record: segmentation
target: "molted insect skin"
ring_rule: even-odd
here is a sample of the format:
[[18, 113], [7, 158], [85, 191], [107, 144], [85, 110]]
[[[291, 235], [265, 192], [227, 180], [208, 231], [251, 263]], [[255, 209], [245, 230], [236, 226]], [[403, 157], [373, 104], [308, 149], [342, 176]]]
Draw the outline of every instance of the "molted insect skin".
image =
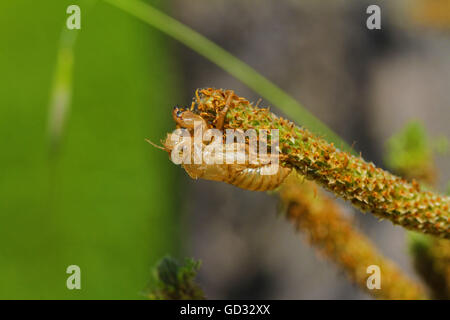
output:
[[177, 128], [194, 129], [195, 122], [197, 122], [201, 124], [203, 130], [206, 130], [208, 127], [206, 121], [200, 116], [190, 111], [180, 107], [175, 107], [172, 112], [172, 116], [177, 125]]
[[[211, 164], [207, 164], [204, 160], [202, 164], [194, 164], [192, 158], [189, 164], [182, 164], [182, 166], [191, 178], [196, 179], [202, 179], [225, 182], [247, 190], [258, 191], [267, 191], [276, 189], [293, 170], [288, 167], [284, 167], [275, 162], [271, 155], [266, 155], [263, 157], [259, 157], [259, 163], [255, 164], [249, 164], [247, 160], [246, 163], [218, 164], [219, 160], [226, 159], [224, 152], [211, 153], [205, 150], [203, 153], [203, 160], [208, 159]], [[166, 149], [170, 153], [175, 146], [171, 141], [170, 134], [164, 144]], [[234, 150], [239, 150], [239, 144], [235, 143]], [[252, 153], [247, 147], [246, 149], [247, 154]], [[193, 157], [193, 152], [190, 156]]]
[[[225, 182], [247, 190], [256, 191], [266, 191], [273, 190], [280, 186], [286, 177], [291, 173], [292, 169], [280, 166], [278, 166], [278, 160], [276, 163], [277, 167], [273, 174], [268, 174], [273, 168], [274, 162], [268, 160], [273, 160], [270, 155], [265, 155], [263, 158], [255, 157], [260, 159], [260, 163], [256, 164], [249, 164], [248, 161], [243, 164], [218, 164], [220, 159], [222, 160], [226, 158], [224, 152], [212, 153], [205, 151], [203, 153], [203, 159], [209, 158], [211, 164], [193, 164], [194, 159], [190, 159], [191, 164], [181, 164], [190, 177], [194, 179], [202, 179]], [[173, 118], [179, 128], [188, 129], [192, 136], [195, 121], [201, 124], [203, 130], [208, 129], [208, 123], [199, 115], [194, 113], [187, 108], [179, 107], [174, 107], [172, 114]], [[163, 144], [170, 155], [176, 144], [172, 138], [172, 134], [169, 134]], [[223, 112], [219, 122], [219, 126], [222, 127], [226, 112]], [[233, 150], [241, 150], [242, 145], [235, 143]], [[253, 153], [248, 146], [244, 145], [247, 154]], [[193, 144], [190, 149], [197, 148]], [[193, 157], [193, 152], [190, 156]]]
[[183, 167], [191, 178], [195, 179], [199, 178], [209, 180], [225, 182], [246, 190], [257, 191], [268, 191], [273, 190], [280, 186], [289, 175], [293, 169], [280, 166], [275, 174], [269, 175], [263, 175], [264, 170], [270, 169], [271, 164], [253, 167], [249, 167], [246, 165], [239, 164], [205, 165], [185, 164]]
[[260, 167], [256, 168], [246, 168], [238, 173], [228, 181], [224, 181], [228, 183], [244, 189], [255, 191], [268, 191], [273, 190], [280, 186], [292, 170], [291, 168], [279, 167], [278, 172], [273, 175], [262, 175], [261, 173], [264, 169], [269, 167], [270, 165]]

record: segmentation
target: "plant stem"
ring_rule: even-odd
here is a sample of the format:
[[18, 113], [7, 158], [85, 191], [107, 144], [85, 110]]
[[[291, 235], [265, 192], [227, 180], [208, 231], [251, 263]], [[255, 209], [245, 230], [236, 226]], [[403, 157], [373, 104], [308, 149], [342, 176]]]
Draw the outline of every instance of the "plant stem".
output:
[[[352, 227], [351, 221], [343, 215], [337, 203], [328, 197], [311, 182], [307, 181], [300, 183], [291, 178], [280, 188], [279, 193], [288, 218], [295, 226], [297, 230], [302, 231], [308, 236], [309, 242], [325, 256], [342, 268], [350, 279], [366, 292], [378, 299], [426, 299], [426, 295], [421, 287], [409, 278], [392, 262], [379, 253], [369, 239]], [[380, 289], [373, 288], [369, 289], [367, 283], [368, 276], [367, 268], [372, 265], [380, 267]]]
[[332, 144], [287, 120], [278, 117], [268, 110], [256, 107], [243, 98], [237, 96], [231, 91], [206, 89], [197, 91], [196, 106], [195, 110], [210, 123], [214, 124], [228, 101], [229, 105], [224, 128], [239, 129], [279, 129], [279, 147], [282, 166], [293, 168], [306, 177], [342, 198], [349, 201], [358, 208], [364, 211], [369, 211], [381, 219], [387, 219], [408, 229], [439, 236], [443, 238], [450, 238], [450, 197], [422, 190], [418, 183], [414, 181], [410, 183], [364, 160], [361, 156], [357, 157], [338, 149]]

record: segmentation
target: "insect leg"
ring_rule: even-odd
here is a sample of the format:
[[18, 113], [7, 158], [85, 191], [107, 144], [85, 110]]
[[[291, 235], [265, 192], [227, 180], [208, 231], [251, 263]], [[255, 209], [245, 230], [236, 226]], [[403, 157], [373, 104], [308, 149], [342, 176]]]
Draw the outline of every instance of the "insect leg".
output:
[[232, 92], [228, 95], [225, 105], [225, 106], [220, 112], [216, 122], [216, 128], [220, 130], [224, 128], [223, 127], [226, 115], [228, 111], [232, 99], [234, 95], [234, 91], [230, 91]]

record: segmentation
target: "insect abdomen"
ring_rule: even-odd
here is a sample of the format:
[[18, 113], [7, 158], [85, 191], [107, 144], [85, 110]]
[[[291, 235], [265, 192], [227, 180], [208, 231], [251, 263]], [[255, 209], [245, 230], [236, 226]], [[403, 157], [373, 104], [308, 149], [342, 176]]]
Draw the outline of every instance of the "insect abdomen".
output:
[[244, 189], [255, 191], [267, 191], [276, 189], [284, 180], [288, 176], [292, 169], [290, 168], [279, 167], [278, 171], [274, 174], [270, 175], [262, 175], [261, 173], [264, 167], [258, 167], [256, 168], [246, 168], [243, 170], [238, 172], [230, 177], [229, 181], [225, 181], [231, 184]]

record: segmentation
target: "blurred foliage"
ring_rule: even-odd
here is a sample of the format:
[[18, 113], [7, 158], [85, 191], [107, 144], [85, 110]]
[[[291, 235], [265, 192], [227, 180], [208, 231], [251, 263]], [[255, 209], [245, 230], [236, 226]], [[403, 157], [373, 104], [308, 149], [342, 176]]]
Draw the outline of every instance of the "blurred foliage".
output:
[[148, 294], [149, 299], [154, 300], [198, 300], [205, 299], [203, 291], [194, 281], [201, 264], [200, 262], [189, 258], [185, 259], [184, 264], [181, 263], [169, 256], [162, 259], [153, 270], [153, 277], [151, 278], [150, 291]]
[[386, 164], [395, 170], [420, 167], [426, 165], [432, 161], [432, 149], [428, 143], [426, 131], [421, 123], [415, 121], [407, 124], [403, 130], [393, 135], [387, 142]]
[[[408, 178], [413, 178], [433, 186], [435, 183], [436, 172], [433, 154], [437, 152], [446, 152], [447, 148], [447, 142], [444, 138], [438, 139], [433, 139], [429, 138], [424, 127], [418, 122], [414, 121], [409, 123], [398, 133], [392, 136], [388, 142], [386, 162], [388, 166]], [[436, 299], [448, 299], [450, 296], [450, 241], [446, 239], [441, 239], [410, 231], [408, 234], [408, 243], [410, 252], [413, 258], [414, 267], [428, 286], [432, 297]]]
[[408, 232], [408, 238], [409, 248], [413, 258], [414, 267], [427, 284], [430, 289], [432, 297], [435, 299], [450, 299], [450, 242], [446, 239], [440, 239], [421, 234], [414, 232]]
[[[0, 298], [91, 298], [102, 299], [139, 298], [143, 283], [148, 282], [148, 269], [159, 256], [176, 250], [178, 227], [172, 195], [176, 178], [166, 154], [148, 146], [144, 138], [156, 139], [169, 128], [171, 106], [176, 103], [175, 71], [164, 37], [117, 9], [99, 2], [86, 15], [82, 8], [82, 27], [78, 34], [74, 55], [72, 102], [58, 149], [49, 148], [48, 124], [50, 95], [62, 29], [68, 16], [65, 11], [71, 1], [45, 1], [30, 7], [30, 1], [0, 1], [0, 68], [2, 75], [0, 90], [0, 143], [2, 150], [0, 161], [0, 243]], [[80, 265], [82, 289], [69, 291], [66, 287], [66, 267], [72, 264]]]
[[[286, 217], [295, 225], [296, 229], [306, 234], [309, 243], [325, 257], [336, 264], [347, 276], [350, 280], [375, 298], [382, 299], [426, 299], [426, 295], [422, 287], [408, 276], [392, 261], [381, 254], [371, 240], [358, 230], [354, 225], [353, 219], [349, 219], [335, 200], [329, 197], [314, 183], [310, 181], [304, 181], [305, 177], [301, 176], [300, 178], [291, 175], [279, 190], [282, 206], [286, 212]], [[383, 271], [383, 278], [380, 290], [372, 290], [367, 285], [368, 278], [367, 267], [375, 264]]]
[[403, 176], [409, 179], [415, 178], [429, 184], [435, 183], [436, 173], [433, 156], [434, 152], [445, 153], [448, 148], [448, 142], [445, 137], [432, 139], [428, 136], [424, 127], [419, 121], [412, 121], [405, 126], [402, 130], [392, 136], [386, 143], [386, 153], [385, 162], [388, 167]]

